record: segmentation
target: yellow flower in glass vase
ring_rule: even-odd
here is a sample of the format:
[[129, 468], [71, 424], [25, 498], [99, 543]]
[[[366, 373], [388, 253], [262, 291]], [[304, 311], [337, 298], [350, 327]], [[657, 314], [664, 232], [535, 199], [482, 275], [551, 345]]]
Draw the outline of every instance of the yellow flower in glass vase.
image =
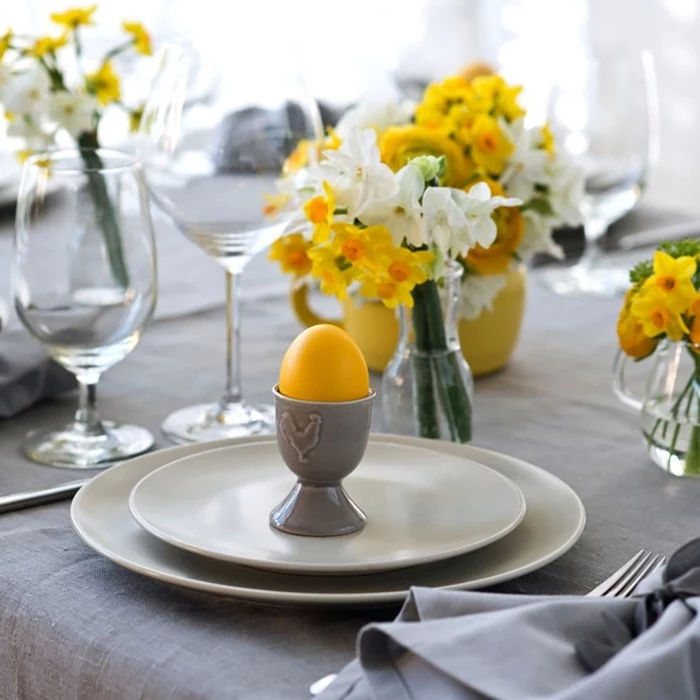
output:
[[64, 26], [69, 29], [75, 29], [80, 26], [93, 24], [92, 17], [97, 8], [96, 3], [86, 8], [75, 8], [69, 9], [61, 13], [53, 13], [49, 16], [53, 22]]
[[668, 338], [674, 341], [680, 341], [689, 330], [680, 312], [670, 309], [667, 304], [668, 296], [656, 286], [647, 287], [646, 283], [637, 294], [631, 305], [631, 316], [641, 323], [644, 334], [650, 338], [654, 338], [665, 333]]
[[522, 86], [510, 86], [500, 75], [489, 75], [487, 76], [477, 76], [471, 83], [471, 90], [467, 99], [468, 105], [472, 111], [489, 115], [493, 117], [501, 116], [511, 121], [525, 114], [524, 110], [517, 104], [517, 99], [522, 90]]
[[67, 43], [67, 37], [65, 34], [59, 37], [51, 37], [47, 36], [37, 38], [32, 45], [27, 51], [28, 54], [36, 58], [42, 58], [48, 54], [55, 53], [59, 48], [64, 47]]
[[320, 281], [320, 289], [324, 294], [336, 296], [341, 302], [347, 295], [347, 288], [355, 275], [351, 264], [347, 262], [341, 264], [336, 254], [327, 246], [317, 246], [309, 249], [308, 255], [312, 262], [311, 275]]
[[514, 150], [514, 146], [504, 133], [495, 119], [484, 114], [480, 114], [475, 119], [470, 132], [471, 150], [471, 156], [475, 164], [482, 167], [491, 175], [496, 176], [501, 174], [505, 168], [506, 162]]
[[279, 262], [283, 273], [291, 273], [297, 277], [301, 277], [311, 272], [312, 262], [308, 255], [311, 244], [301, 233], [294, 233], [278, 238], [271, 246], [268, 257], [270, 260]]
[[696, 297], [697, 293], [692, 280], [697, 268], [696, 260], [692, 257], [686, 256], [675, 258], [662, 251], [656, 251], [654, 255], [653, 264], [654, 273], [644, 282], [644, 290], [652, 289], [658, 292], [667, 307], [674, 312], [681, 313], [687, 310], [689, 305]]
[[332, 243], [332, 248], [335, 254], [346, 259], [355, 267], [374, 268], [377, 264], [377, 260], [380, 249], [392, 245], [391, 234], [385, 225], [376, 225], [365, 228], [360, 228], [351, 224], [339, 223], [332, 227], [334, 235]]
[[473, 171], [472, 163], [457, 143], [451, 139], [447, 131], [418, 125], [408, 125], [387, 129], [382, 136], [379, 144], [382, 161], [386, 164], [395, 172], [401, 169], [409, 160], [420, 155], [445, 156], [445, 171], [439, 182], [444, 186], [459, 187], [465, 183]]
[[617, 332], [620, 348], [629, 356], [635, 359], [643, 359], [652, 353], [658, 344], [658, 340], [648, 337], [645, 333], [641, 322], [632, 316], [631, 311], [631, 307], [635, 292], [634, 287], [626, 293], [625, 300], [621, 309], [617, 324]]
[[152, 55], [152, 45], [150, 35], [141, 23], [135, 22], [122, 22], [122, 28], [124, 31], [132, 36], [133, 46], [136, 52], [148, 56]]
[[322, 184], [325, 196], [318, 195], [308, 200], [304, 205], [303, 210], [308, 221], [314, 225], [313, 236], [314, 243], [321, 243], [326, 242], [329, 238], [335, 210], [335, 200], [332, 189], [325, 180]]
[[110, 61], [105, 61], [101, 66], [98, 71], [86, 75], [86, 85], [88, 92], [95, 95], [101, 104], [105, 105], [120, 99], [121, 93], [119, 80], [113, 69], [112, 65]]
[[551, 130], [549, 123], [545, 123], [545, 125], [541, 127], [541, 134], [542, 138], [540, 146], [550, 157], [550, 159], [554, 157], [556, 153], [556, 146], [554, 136]]

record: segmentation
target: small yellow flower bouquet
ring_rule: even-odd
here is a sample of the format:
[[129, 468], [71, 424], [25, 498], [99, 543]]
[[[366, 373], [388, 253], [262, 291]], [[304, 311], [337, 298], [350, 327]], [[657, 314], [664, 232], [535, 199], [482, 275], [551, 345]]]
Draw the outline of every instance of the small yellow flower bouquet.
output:
[[[400, 193], [386, 203], [367, 203], [362, 224], [384, 227], [372, 229], [369, 240], [384, 230], [396, 244], [425, 240], [425, 228], [433, 223], [430, 212], [416, 200], [422, 194], [405, 171], [406, 164], [418, 157], [440, 158], [441, 166], [435, 184], [465, 194], [484, 184], [492, 197], [519, 198], [519, 205], [499, 208], [489, 212], [497, 233], [493, 239], [476, 241], [455, 258], [463, 268], [461, 314], [465, 318], [477, 318], [485, 308], [490, 308], [497, 293], [506, 283], [508, 270], [541, 251], [560, 257], [562, 253], [550, 236], [556, 226], [580, 224], [579, 208], [583, 192], [582, 176], [556, 144], [549, 127], [525, 127], [525, 112], [517, 100], [522, 88], [508, 84], [498, 75], [455, 76], [428, 86], [419, 105], [395, 102], [359, 105], [349, 110], [322, 144], [305, 143], [290, 156], [285, 169], [290, 183], [299, 183], [317, 158], [322, 168], [330, 153], [341, 149], [355, 130], [369, 130], [375, 137], [381, 163], [395, 173]], [[272, 259], [279, 261], [284, 271], [298, 278], [310, 277], [320, 280], [322, 291], [343, 298], [348, 282], [359, 280], [331, 262], [339, 257], [326, 251], [326, 238], [296, 232], [279, 240], [272, 249]], [[386, 287], [363, 283], [360, 293], [382, 299], [390, 306], [408, 302], [406, 286], [395, 289], [404, 294], [400, 300]], [[311, 224], [317, 220], [332, 228], [334, 211], [325, 221], [321, 209], [305, 211]], [[447, 228], [459, 226], [458, 218], [446, 222]], [[271, 211], [285, 199], [270, 200]]]
[[[616, 362], [614, 387], [617, 394], [625, 403], [640, 411], [642, 428], [652, 460], [665, 470], [677, 475], [700, 475], [700, 239], [662, 244], [651, 260], [639, 263], [630, 273], [632, 285], [627, 293], [618, 319], [617, 332], [621, 351]], [[646, 393], [642, 400], [637, 399], [625, 386], [624, 361], [626, 357], [639, 361], [653, 355], [655, 360], [646, 385]]]
[[128, 50], [143, 55], [152, 55], [151, 38], [140, 22], [123, 22], [124, 39], [108, 50], [90, 71], [84, 67], [82, 32], [93, 24], [97, 4], [84, 8], [74, 8], [49, 15], [58, 30], [55, 35], [33, 37], [15, 34], [9, 28], [0, 39], [0, 100], [8, 125], [7, 136], [19, 138], [23, 145], [18, 157], [23, 160], [33, 153], [45, 151], [58, 143], [64, 143], [66, 134], [80, 149], [80, 153], [94, 186], [88, 190], [95, 199], [95, 205], [103, 210], [102, 224], [115, 281], [124, 287], [128, 286], [128, 273], [125, 267], [118, 225], [104, 187], [96, 183], [102, 163], [99, 154], [98, 128], [106, 109], [113, 105], [128, 113], [131, 130], [137, 130], [141, 117], [142, 107], [126, 105], [122, 100], [121, 83], [114, 66], [114, 59]]

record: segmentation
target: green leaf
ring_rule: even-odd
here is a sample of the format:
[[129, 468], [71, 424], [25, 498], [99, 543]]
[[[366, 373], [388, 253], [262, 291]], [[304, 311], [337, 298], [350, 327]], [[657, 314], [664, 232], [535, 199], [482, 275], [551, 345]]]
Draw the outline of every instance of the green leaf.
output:
[[530, 209], [543, 216], [553, 216], [553, 210], [549, 201], [545, 199], [537, 197], [529, 200], [520, 209], [524, 211]]

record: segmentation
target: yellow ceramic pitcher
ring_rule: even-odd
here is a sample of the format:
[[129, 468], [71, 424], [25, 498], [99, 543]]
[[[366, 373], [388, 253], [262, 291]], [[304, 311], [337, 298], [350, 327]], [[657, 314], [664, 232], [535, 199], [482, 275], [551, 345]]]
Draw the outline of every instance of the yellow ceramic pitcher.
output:
[[[492, 311], [484, 311], [477, 319], [460, 321], [459, 332], [463, 353], [474, 375], [481, 376], [497, 371], [505, 366], [513, 353], [520, 333], [525, 305], [526, 276], [524, 266], [509, 272], [506, 285], [495, 298]], [[381, 373], [393, 354], [399, 335], [398, 321], [394, 312], [380, 303], [362, 300], [358, 303], [349, 295], [343, 303], [343, 319], [324, 319], [317, 314], [309, 307], [309, 288], [305, 285], [290, 291], [290, 300], [296, 316], [302, 324], [309, 326], [320, 323], [331, 323], [343, 327], [359, 345], [370, 369]]]

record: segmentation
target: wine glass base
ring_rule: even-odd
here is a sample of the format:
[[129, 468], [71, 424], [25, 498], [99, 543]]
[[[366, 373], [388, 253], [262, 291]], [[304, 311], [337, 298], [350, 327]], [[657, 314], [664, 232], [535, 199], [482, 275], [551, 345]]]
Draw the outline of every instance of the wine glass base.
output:
[[162, 424], [161, 430], [168, 439], [179, 444], [202, 442], [230, 438], [236, 438], [275, 433], [275, 420], [274, 407], [267, 405], [253, 405], [246, 402], [229, 404], [223, 412], [217, 404], [204, 404], [181, 409], [169, 415]]
[[33, 431], [28, 434], [22, 444], [22, 452], [30, 460], [38, 463], [61, 468], [80, 469], [104, 468], [118, 461], [124, 460], [145, 453], [154, 446], [154, 438], [149, 431], [139, 426], [104, 422], [105, 435], [90, 437], [76, 433], [71, 426], [47, 431]]
[[622, 296], [630, 286], [629, 267], [625, 268], [607, 264], [593, 267], [578, 265], [563, 268], [559, 267], [544, 271], [539, 274], [540, 281], [551, 290], [560, 295], [577, 296], [591, 296], [607, 298]]

